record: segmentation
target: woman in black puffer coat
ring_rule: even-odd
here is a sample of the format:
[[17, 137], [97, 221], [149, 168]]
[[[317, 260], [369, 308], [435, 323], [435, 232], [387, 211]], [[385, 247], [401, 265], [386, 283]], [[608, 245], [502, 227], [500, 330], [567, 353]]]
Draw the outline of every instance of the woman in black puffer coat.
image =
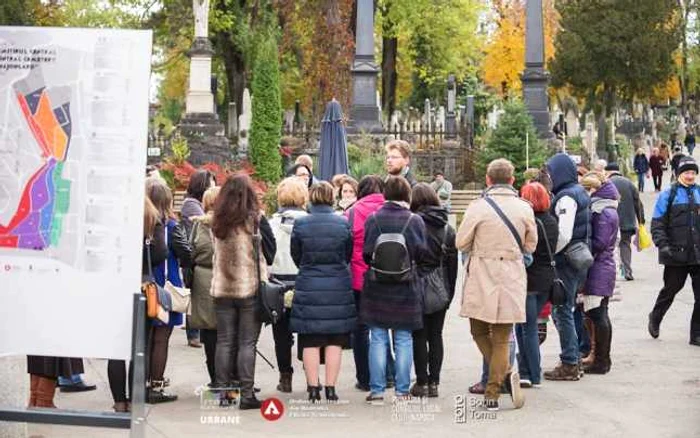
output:
[[299, 269], [296, 279], [290, 322], [291, 331], [298, 333], [299, 347], [303, 349], [303, 360], [309, 392], [309, 401], [320, 401], [319, 370], [321, 347], [325, 347], [326, 382], [326, 400], [337, 401], [335, 386], [340, 369], [342, 348], [350, 345], [350, 335], [357, 323], [356, 311], [349, 267], [352, 254], [352, 237], [347, 219], [333, 212], [334, 199], [332, 186], [327, 181], [312, 186], [309, 195], [311, 204], [309, 215], [295, 219], [291, 235], [290, 250], [292, 258]]
[[[441, 206], [435, 190], [425, 183], [420, 183], [413, 187], [410, 206], [412, 212], [417, 214], [423, 219], [426, 229], [426, 251], [418, 266], [419, 275], [424, 276], [436, 269], [442, 268], [441, 272], [449, 298], [446, 307], [433, 313], [423, 315], [423, 328], [413, 331], [413, 352], [416, 381], [409, 392], [415, 397], [438, 397], [438, 387], [440, 380], [440, 372], [444, 354], [442, 333], [447, 309], [454, 296], [458, 264], [455, 243], [455, 229], [448, 224], [448, 211]], [[423, 287], [428, 287], [424, 282]]]

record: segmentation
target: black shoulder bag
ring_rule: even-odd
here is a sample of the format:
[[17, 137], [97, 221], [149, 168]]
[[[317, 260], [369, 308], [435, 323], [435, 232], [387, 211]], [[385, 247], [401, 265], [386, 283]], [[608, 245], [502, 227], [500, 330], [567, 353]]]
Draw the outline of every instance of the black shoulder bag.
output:
[[564, 305], [566, 302], [566, 289], [564, 283], [558, 275], [556, 265], [546, 231], [544, 225], [540, 219], [536, 218], [537, 223], [541, 230], [543, 235], [554, 276], [552, 287], [550, 293], [550, 300], [553, 305]]
[[260, 253], [261, 237], [257, 220], [254, 225], [253, 241], [255, 262], [258, 282], [258, 288], [256, 297], [259, 316], [261, 321], [265, 324], [275, 324], [282, 318], [284, 309], [284, 295], [286, 291], [290, 290], [290, 287], [275, 279], [274, 278], [263, 280], [261, 276], [260, 263]]
[[440, 262], [439, 267], [435, 268], [428, 272], [423, 278], [423, 314], [431, 314], [443, 310], [448, 306], [450, 300], [450, 296], [447, 289], [445, 275], [444, 263], [443, 263], [446, 251], [446, 247], [445, 243], [448, 225], [446, 224], [443, 230], [443, 236], [441, 242]]

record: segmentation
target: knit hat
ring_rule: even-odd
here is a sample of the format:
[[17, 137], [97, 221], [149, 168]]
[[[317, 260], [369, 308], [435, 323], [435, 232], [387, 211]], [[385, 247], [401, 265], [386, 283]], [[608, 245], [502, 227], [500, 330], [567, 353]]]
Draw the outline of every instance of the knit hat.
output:
[[605, 171], [620, 171], [618, 163], [614, 162], [612, 162], [605, 166]]
[[679, 175], [687, 171], [694, 170], [697, 174], [699, 170], [695, 159], [689, 156], [684, 156], [686, 157], [681, 158], [679, 162], [677, 175]]

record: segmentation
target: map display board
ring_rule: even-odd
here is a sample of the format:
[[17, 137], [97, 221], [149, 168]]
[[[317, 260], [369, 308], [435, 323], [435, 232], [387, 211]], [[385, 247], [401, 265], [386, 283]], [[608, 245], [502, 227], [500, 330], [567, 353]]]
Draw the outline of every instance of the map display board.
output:
[[30, 354], [75, 357], [129, 358], [131, 345], [132, 297], [140, 288], [143, 221], [144, 173], [146, 161], [149, 83], [152, 35], [150, 31], [56, 28], [0, 27], [0, 354]]

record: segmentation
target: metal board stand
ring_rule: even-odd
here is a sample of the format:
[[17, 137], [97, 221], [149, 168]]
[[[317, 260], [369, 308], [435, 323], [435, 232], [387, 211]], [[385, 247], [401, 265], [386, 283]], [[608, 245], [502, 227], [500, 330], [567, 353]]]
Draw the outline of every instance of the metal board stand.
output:
[[146, 321], [145, 317], [146, 307], [146, 300], [142, 293], [134, 294], [133, 303], [132, 347], [133, 373], [133, 392], [131, 396], [131, 414], [125, 413], [99, 412], [41, 408], [0, 408], [0, 421], [36, 423], [64, 425], [126, 429], [130, 429], [130, 438], [144, 438], [146, 421], [145, 408], [145, 372], [146, 350]]

